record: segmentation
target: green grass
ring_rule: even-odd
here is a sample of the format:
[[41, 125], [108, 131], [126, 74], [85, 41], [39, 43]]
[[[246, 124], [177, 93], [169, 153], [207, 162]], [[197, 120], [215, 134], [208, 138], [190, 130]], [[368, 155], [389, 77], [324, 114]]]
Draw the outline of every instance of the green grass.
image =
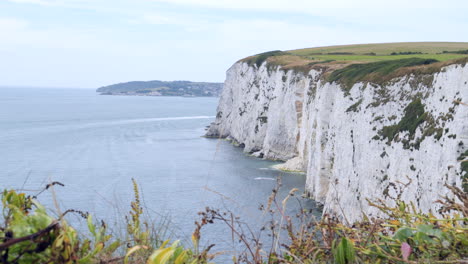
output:
[[328, 81], [333, 82], [337, 81], [343, 83], [345, 86], [345, 88], [349, 88], [355, 83], [361, 81], [369, 81], [378, 83], [385, 80], [384, 76], [385, 77], [394, 72], [400, 68], [407, 67], [422, 65], [426, 65], [434, 63], [439, 61], [433, 59], [413, 58], [406, 58], [408, 59], [391, 60], [374, 62], [370, 63], [360, 64], [353, 64], [341, 69], [336, 70], [328, 77]]
[[412, 102], [404, 109], [405, 115], [401, 120], [401, 121], [394, 125], [390, 126], [384, 126], [382, 132], [382, 136], [390, 141], [392, 141], [397, 133], [405, 131], [409, 131], [410, 137], [413, 137], [415, 133], [418, 126], [425, 121], [426, 115], [424, 105], [419, 98]]
[[362, 97], [360, 100], [349, 107], [346, 111], [347, 112], [352, 112], [350, 111], [356, 112], [363, 101]]
[[268, 69], [275, 69], [280, 66], [283, 71], [293, 70], [307, 75], [313, 68], [325, 71], [324, 77], [330, 81], [338, 81], [344, 84], [345, 89], [360, 81], [382, 84], [394, 78], [409, 74], [424, 75], [435, 73], [445, 66], [456, 63], [466, 63], [468, 59], [468, 42], [407, 42], [405, 43], [394, 43], [368, 44], [322, 47], [284, 51], [277, 50], [254, 55], [241, 60], [250, 65], [260, 67], [266, 60]]
[[318, 53], [353, 53], [358, 55], [362, 55], [368, 53], [374, 53], [377, 55], [389, 55], [394, 52], [396, 53], [405, 52], [418, 52], [432, 54], [442, 53], [445, 51], [451, 51], [468, 50], [468, 42], [403, 42], [399, 43], [390, 43], [368, 44], [348, 45], [334, 46], [310, 48], [287, 51], [290, 53], [302, 56], [312, 56]]
[[434, 59], [440, 61], [444, 61], [456, 59], [468, 56], [464, 54], [459, 54], [445, 53], [443, 54], [423, 54], [401, 55], [379, 55], [375, 56], [363, 55], [317, 55], [307, 56], [308, 59], [315, 60], [329, 60], [340, 61], [363, 62], [374, 62], [390, 60], [398, 60], [411, 58], [415, 57], [425, 59]]
[[[275, 63], [279, 65], [285, 65], [289, 63], [298, 64], [294, 62], [299, 61], [304, 64], [315, 62], [336, 61], [345, 63], [354, 62], [375, 62], [379, 61], [404, 59], [416, 57], [426, 59], [435, 59], [439, 61], [445, 61], [452, 60], [468, 56], [467, 52], [468, 48], [468, 42], [406, 42], [404, 43], [390, 43], [350, 45], [322, 47], [283, 51], [277, 50], [263, 53], [248, 57], [242, 60], [252, 65], [255, 64], [259, 66], [265, 61], [275, 57]], [[282, 57], [289, 57], [283, 61]], [[396, 53], [400, 55], [391, 55]], [[403, 54], [405, 53], [414, 53], [412, 54]]]
[[463, 54], [468, 54], [468, 50], [460, 50], [458, 51], [445, 51], [442, 53], [448, 53]]
[[468, 159], [468, 150], [467, 150], [459, 156], [458, 159], [460, 162], [461, 170], [464, 175], [462, 177], [462, 184], [464, 191], [468, 193], [468, 161], [464, 161]]
[[270, 57], [274, 56], [278, 56], [285, 55], [285, 53], [279, 50], [274, 50], [276, 51], [271, 51], [263, 53], [258, 54], [247, 59], [246, 58], [246, 62], [250, 65], [251, 65], [255, 64], [258, 67], [260, 67], [262, 63], [268, 59]]

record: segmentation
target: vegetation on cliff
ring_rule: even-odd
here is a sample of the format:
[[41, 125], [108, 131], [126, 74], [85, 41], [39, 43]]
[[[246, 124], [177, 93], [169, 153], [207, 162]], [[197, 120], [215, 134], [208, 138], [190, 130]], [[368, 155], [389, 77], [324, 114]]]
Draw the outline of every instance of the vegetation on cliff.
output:
[[448, 65], [458, 63], [466, 63], [468, 59], [468, 43], [456, 42], [416, 42], [412, 43], [390, 43], [335, 46], [283, 51], [271, 51], [248, 57], [240, 61], [259, 67], [263, 62], [267, 61], [267, 67], [271, 69], [280, 66], [282, 70], [294, 70], [306, 74], [312, 69], [325, 70], [326, 81], [343, 83], [348, 88], [357, 82], [368, 82], [382, 84], [394, 78], [410, 74], [428, 74], [433, 73]]
[[464, 175], [462, 176], [463, 186], [463, 190], [466, 192], [468, 192], [468, 148], [465, 152], [460, 155], [458, 159], [460, 163], [461, 170]]
[[410, 137], [413, 137], [415, 133], [417, 128], [420, 124], [424, 122], [427, 114], [425, 111], [424, 106], [419, 98], [409, 104], [404, 110], [405, 114], [401, 120], [397, 124], [389, 126], [384, 126], [382, 132], [382, 136], [390, 141], [392, 141], [397, 133], [405, 131], [408, 131]]
[[432, 63], [439, 62], [434, 59], [412, 58], [406, 58], [408, 59], [389, 60], [369, 63], [361, 64], [352, 64], [344, 68], [333, 71], [328, 78], [329, 82], [340, 81], [348, 89], [351, 89], [352, 85], [358, 81], [369, 81], [375, 83], [380, 83], [384, 80], [388, 80], [387, 78], [399, 68], [433, 64]]
[[[207, 208], [199, 214], [201, 219], [195, 225], [192, 237], [192, 245], [183, 245], [178, 241], [172, 242], [162, 236], [160, 230], [152, 228], [142, 217], [143, 213], [138, 187], [134, 181], [135, 200], [131, 203], [130, 212], [124, 217], [127, 225], [125, 237], [115, 237], [109, 232], [106, 223], [96, 221], [87, 213], [71, 210], [56, 213], [59, 217], [52, 217], [46, 209], [38, 202], [37, 197], [28, 195], [11, 190], [5, 190], [1, 195], [3, 215], [0, 224], [0, 263], [152, 263], [156, 264], [208, 263], [216, 260], [217, 255], [230, 253], [222, 252], [214, 252], [214, 245], [210, 245], [203, 249], [198, 248], [204, 225], [222, 223], [232, 235], [233, 243], [241, 244], [245, 249], [232, 257], [233, 263], [340, 263], [462, 263], [468, 259], [468, 194], [453, 186], [447, 186], [454, 195], [435, 201], [441, 204], [440, 213], [443, 217], [437, 217], [431, 213], [425, 214], [416, 209], [414, 204], [401, 201], [399, 195], [394, 198], [394, 206], [389, 206], [380, 200], [368, 201], [370, 205], [379, 209], [386, 216], [382, 218], [371, 218], [364, 215], [361, 221], [354, 223], [328, 215], [316, 220], [308, 211], [303, 210], [294, 215], [286, 215], [287, 204], [292, 200], [300, 200], [296, 195], [297, 190], [293, 190], [285, 197], [278, 197], [278, 187], [274, 189], [265, 206], [261, 206], [261, 210], [272, 216], [270, 221], [259, 231], [252, 230], [249, 225], [231, 212]], [[80, 233], [63, 218], [68, 214], [77, 214], [83, 217], [87, 224], [88, 234]], [[266, 245], [262, 242], [266, 232], [271, 241]], [[47, 190], [61, 183], [54, 182], [46, 186]], [[285, 244], [281, 236], [287, 236]]]

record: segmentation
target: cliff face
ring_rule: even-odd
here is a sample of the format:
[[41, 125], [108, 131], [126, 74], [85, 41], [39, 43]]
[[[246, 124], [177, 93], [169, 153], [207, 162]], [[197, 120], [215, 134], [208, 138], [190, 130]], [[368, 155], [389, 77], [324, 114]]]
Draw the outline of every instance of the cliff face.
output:
[[207, 135], [231, 138], [244, 146], [246, 151], [260, 157], [286, 161], [282, 168], [307, 172], [306, 188], [313, 199], [324, 204], [324, 213], [336, 213], [350, 221], [358, 220], [363, 214], [370, 215], [378, 214], [375, 208], [369, 207], [366, 199], [385, 199], [391, 204], [396, 197], [413, 202], [424, 211], [437, 210], [438, 205], [433, 202], [448, 192], [444, 183], [461, 186], [464, 173], [457, 159], [468, 147], [468, 108], [453, 101], [468, 101], [468, 65], [450, 65], [433, 74], [400, 77], [383, 86], [372, 84], [357, 83], [347, 89], [339, 84], [325, 81], [322, 70], [312, 70], [306, 74], [290, 70], [286, 72], [278, 68], [272, 70], [264, 63], [259, 67], [239, 61], [228, 70], [223, 92], [220, 99], [217, 118], [208, 130]]

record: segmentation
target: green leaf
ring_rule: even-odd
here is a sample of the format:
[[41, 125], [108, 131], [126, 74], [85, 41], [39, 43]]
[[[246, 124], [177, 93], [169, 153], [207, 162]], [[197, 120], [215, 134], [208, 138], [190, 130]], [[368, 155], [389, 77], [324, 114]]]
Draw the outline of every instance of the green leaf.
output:
[[110, 254], [114, 252], [121, 244], [122, 243], [118, 240], [114, 242], [108, 246], [105, 250], [106, 253]]
[[55, 240], [53, 246], [54, 248], [59, 250], [63, 247], [64, 235], [65, 234], [60, 234]]
[[127, 251], [127, 253], [124, 258], [124, 264], [127, 264], [130, 256], [136, 252], [137, 251], [143, 249], [148, 249], [148, 247], [140, 245], [136, 245], [138, 246], [135, 246], [131, 248]]
[[185, 263], [185, 260], [186, 262], [188, 256], [187, 251], [183, 251], [175, 260], [174, 264], [181, 264]]
[[354, 245], [352, 241], [345, 237], [343, 237], [340, 242], [335, 249], [334, 255], [335, 261], [336, 263], [341, 264], [353, 263], [355, 259], [355, 252]]
[[160, 249], [156, 250], [149, 258], [147, 263], [150, 264], [164, 264], [172, 257], [175, 250], [171, 247], [167, 247], [169, 248]]
[[81, 250], [83, 253], [89, 252], [88, 251], [90, 248], [90, 242], [91, 244], [90, 240], [87, 239], [83, 242]]
[[399, 205], [398, 205], [401, 212], [405, 212], [406, 208], [406, 204], [404, 202], [400, 202]]
[[95, 236], [96, 236], [95, 226], [94, 225], [92, 221], [92, 217], [90, 213], [87, 218], [87, 223], [89, 231]]
[[393, 238], [397, 239], [401, 242], [406, 242], [406, 241], [409, 237], [413, 236], [413, 230], [407, 227], [403, 227], [399, 229], [395, 232]]
[[428, 235], [429, 236], [434, 236], [440, 239], [442, 238], [442, 231], [438, 229], [434, 229], [434, 226], [432, 225], [419, 225], [417, 230]]
[[88, 254], [88, 255], [84, 257], [79, 260], [78, 259], [78, 263], [82, 264], [91, 263], [91, 261], [94, 257], [95, 256], [100, 252], [101, 252], [104, 247], [104, 244], [102, 243], [98, 243], [97, 245], [96, 243], [94, 250]]
[[173, 243], [171, 246], [171, 248], [176, 249], [178, 246], [180, 242], [181, 241], [177, 240], [174, 242]]
[[434, 242], [428, 235], [422, 232], [416, 232], [414, 236], [414, 241], [415, 241], [417, 245], [421, 245]]

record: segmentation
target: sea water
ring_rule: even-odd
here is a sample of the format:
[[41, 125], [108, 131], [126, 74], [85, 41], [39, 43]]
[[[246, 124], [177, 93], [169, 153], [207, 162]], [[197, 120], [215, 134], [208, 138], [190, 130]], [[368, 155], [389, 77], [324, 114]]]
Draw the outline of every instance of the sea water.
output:
[[[93, 90], [79, 89], [13, 88], [0, 88], [0, 188], [23, 190], [29, 194], [36, 194], [49, 183], [56, 181], [65, 184], [43, 193], [37, 198], [52, 211], [56, 212], [74, 209], [91, 213], [95, 219], [102, 219], [115, 229], [125, 227], [124, 215], [130, 210], [129, 205], [133, 198], [132, 178], [138, 183], [146, 220], [156, 224], [164, 222], [173, 238], [188, 241], [195, 227], [194, 222], [201, 218], [197, 213], [207, 207], [234, 212], [258, 231], [269, 218], [257, 209], [261, 204], [265, 204], [279, 176], [283, 185], [280, 192], [282, 199], [293, 187], [303, 191], [306, 177], [302, 174], [284, 173], [271, 169], [275, 162], [263, 160], [249, 156], [226, 140], [204, 138], [205, 128], [214, 120], [218, 98], [155, 97], [141, 96], [111, 96], [99, 95]], [[222, 223], [202, 229], [203, 245], [217, 244], [212, 251], [224, 250], [232, 246], [231, 233]], [[70, 215], [69, 221], [85, 226], [78, 216]], [[298, 208], [296, 201], [292, 201], [291, 210]], [[309, 207], [314, 205], [305, 201]]]

